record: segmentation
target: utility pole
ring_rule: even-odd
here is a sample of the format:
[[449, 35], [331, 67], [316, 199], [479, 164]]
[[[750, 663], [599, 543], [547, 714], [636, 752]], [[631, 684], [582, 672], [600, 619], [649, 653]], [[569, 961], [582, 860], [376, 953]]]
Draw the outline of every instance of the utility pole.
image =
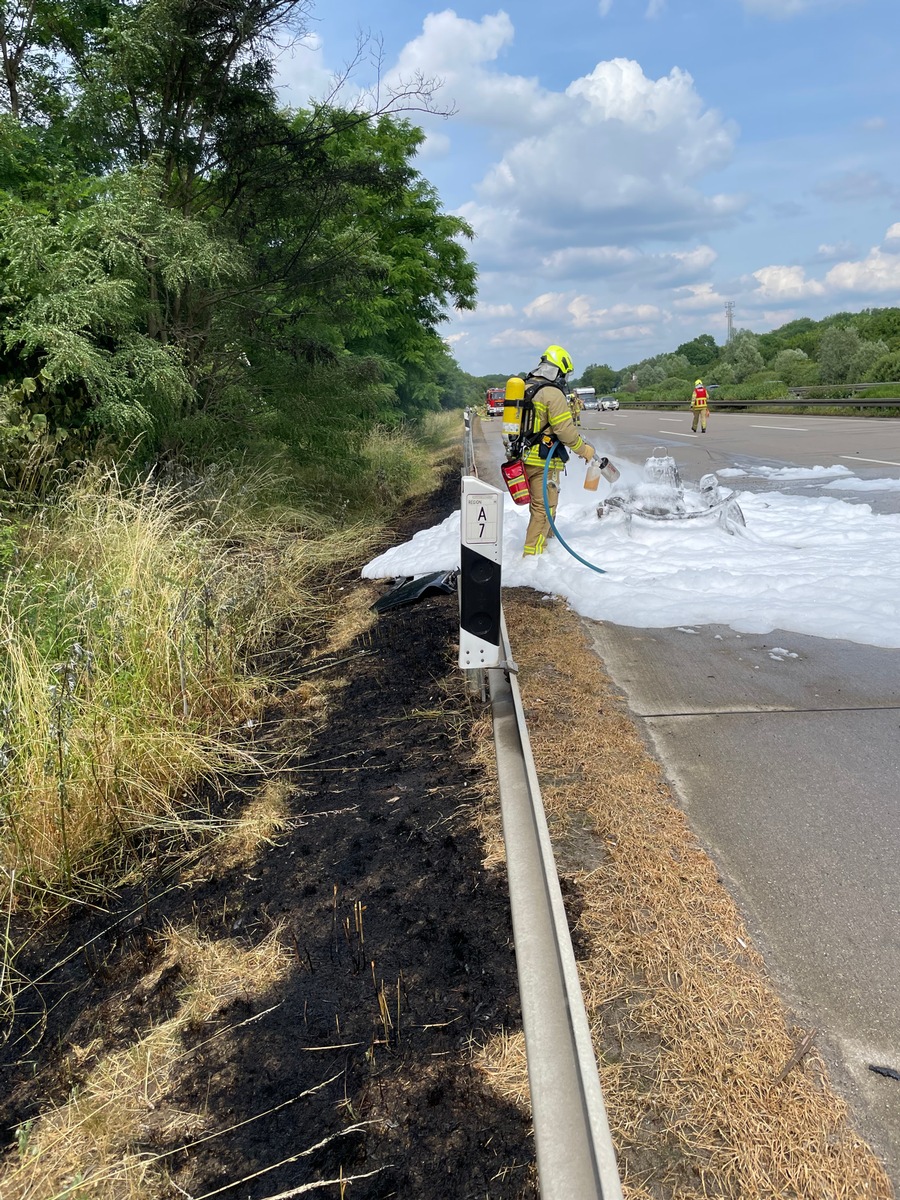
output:
[[727, 325], [727, 335], [726, 344], [730, 344], [734, 339], [733, 316], [735, 302], [731, 301], [726, 301], [724, 305], [726, 313]]

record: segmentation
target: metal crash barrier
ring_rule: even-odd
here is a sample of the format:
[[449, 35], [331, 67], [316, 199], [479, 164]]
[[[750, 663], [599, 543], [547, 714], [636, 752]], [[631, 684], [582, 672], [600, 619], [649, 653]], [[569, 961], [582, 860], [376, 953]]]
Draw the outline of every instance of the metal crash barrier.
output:
[[579, 979], [502, 608], [500, 598], [503, 493], [476, 479], [471, 410], [467, 410], [461, 504], [460, 667], [485, 672], [489, 681], [516, 958], [542, 1200], [622, 1200], [622, 1192]]
[[477, 476], [474, 451], [473, 422], [477, 411], [467, 407], [464, 411], [464, 436], [463, 459], [463, 474], [468, 476], [472, 475]]
[[[515, 948], [532, 1105], [541, 1196], [545, 1200], [621, 1200], [622, 1192], [584, 1003], [516, 676], [501, 669], [490, 669], [489, 678]], [[507, 656], [511, 653], [504, 620], [501, 643]]]

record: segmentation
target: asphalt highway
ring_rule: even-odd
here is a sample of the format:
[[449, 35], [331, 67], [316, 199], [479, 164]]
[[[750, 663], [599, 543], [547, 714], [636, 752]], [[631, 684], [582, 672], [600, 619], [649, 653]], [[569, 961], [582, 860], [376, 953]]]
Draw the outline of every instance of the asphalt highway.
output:
[[[739, 635], [726, 626], [695, 626], [696, 632], [632, 628], [584, 620], [588, 635], [663, 764], [698, 838], [712, 856], [740, 904], [773, 977], [801, 1026], [818, 1030], [816, 1039], [861, 1131], [881, 1153], [900, 1191], [900, 1080], [871, 1072], [870, 1065], [900, 1069], [900, 651], [775, 631], [766, 635]], [[900, 478], [900, 419], [784, 416], [711, 412], [707, 435], [691, 435], [689, 411], [583, 413], [582, 432], [602, 453], [640, 463], [658, 446], [667, 446], [686, 481], [729, 465], [803, 466], [845, 464], [862, 478]], [[501, 421], [481, 421], [480, 474], [499, 485]], [[900, 491], [843, 493], [841, 499], [868, 504], [877, 512], [900, 512]], [[727, 481], [741, 489], [793, 486], [740, 479]], [[789, 647], [798, 657], [775, 663], [768, 653], [775, 646]]]

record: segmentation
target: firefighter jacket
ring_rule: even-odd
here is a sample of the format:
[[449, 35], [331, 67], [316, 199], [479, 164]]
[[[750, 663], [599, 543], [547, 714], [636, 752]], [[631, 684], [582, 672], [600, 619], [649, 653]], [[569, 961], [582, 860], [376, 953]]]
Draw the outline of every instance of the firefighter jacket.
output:
[[[550, 383], [537, 389], [532, 398], [534, 409], [534, 434], [550, 433], [572, 451], [580, 454], [586, 444], [573, 423], [565, 392]], [[522, 456], [525, 463], [532, 466], [544, 466], [545, 460], [540, 453], [540, 438]], [[550, 463], [550, 469], [560, 469], [565, 465], [563, 459], [555, 454]]]
[[696, 409], [708, 407], [708, 395], [706, 387], [695, 387], [692, 394], [691, 405], [691, 409]]

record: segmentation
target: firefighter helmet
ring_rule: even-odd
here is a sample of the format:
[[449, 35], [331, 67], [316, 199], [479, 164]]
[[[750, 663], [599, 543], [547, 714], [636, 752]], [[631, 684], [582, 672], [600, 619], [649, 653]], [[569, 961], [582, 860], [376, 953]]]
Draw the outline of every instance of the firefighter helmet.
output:
[[559, 345], [550, 345], [542, 356], [542, 362], [548, 362], [557, 367], [563, 375], [568, 375], [574, 368], [571, 358], [567, 352]]

